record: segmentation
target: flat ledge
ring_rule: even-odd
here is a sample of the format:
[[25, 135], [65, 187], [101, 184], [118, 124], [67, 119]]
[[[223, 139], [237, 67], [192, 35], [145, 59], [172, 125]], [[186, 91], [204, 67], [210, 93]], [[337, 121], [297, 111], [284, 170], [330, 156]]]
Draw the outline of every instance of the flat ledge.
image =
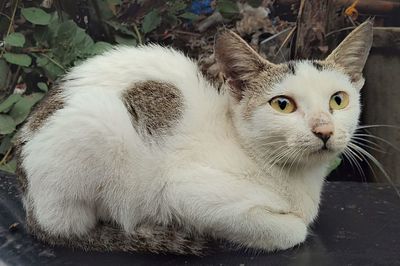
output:
[[373, 184], [344, 182], [326, 183], [321, 209], [319, 217], [311, 229], [311, 234], [305, 243], [297, 247], [287, 251], [263, 254], [254, 254], [241, 251], [212, 250], [212, 254], [201, 258], [189, 256], [161, 255], [126, 253], [87, 252], [59, 247], [53, 247], [47, 246], [27, 234], [24, 228], [24, 212], [17, 192], [15, 177], [4, 173], [0, 172], [0, 265], [133, 265], [272, 265], [400, 265], [400, 199], [392, 187], [382, 184]]

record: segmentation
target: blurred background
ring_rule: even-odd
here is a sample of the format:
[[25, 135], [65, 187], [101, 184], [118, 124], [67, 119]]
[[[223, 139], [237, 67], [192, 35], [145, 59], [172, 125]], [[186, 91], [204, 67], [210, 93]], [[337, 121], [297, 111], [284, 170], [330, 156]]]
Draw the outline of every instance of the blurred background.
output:
[[332, 167], [332, 171], [328, 179], [332, 181], [387, 182], [400, 182], [400, 0], [251, 0], [247, 1], [209, 0], [79, 0], [75, 1], [47, 0], [1, 0], [0, 5], [0, 170], [14, 173], [16, 164], [14, 158], [13, 137], [34, 107], [69, 68], [116, 45], [135, 46], [150, 43], [156, 43], [177, 48], [198, 61], [202, 71], [218, 87], [222, 82], [222, 76], [214, 60], [213, 53], [214, 38], [219, 29], [228, 28], [235, 31], [263, 56], [276, 63], [301, 58], [324, 58], [355, 27], [369, 17], [375, 17], [373, 47], [364, 72], [367, 82], [362, 91], [363, 112], [360, 124], [366, 126], [358, 131], [353, 141], [368, 152], [361, 154], [355, 151], [346, 158], [338, 159]]

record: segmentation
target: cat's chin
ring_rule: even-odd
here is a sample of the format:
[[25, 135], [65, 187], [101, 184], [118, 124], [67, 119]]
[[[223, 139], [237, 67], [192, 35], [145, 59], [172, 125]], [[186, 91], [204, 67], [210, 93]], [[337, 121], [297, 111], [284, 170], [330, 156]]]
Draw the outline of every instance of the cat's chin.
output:
[[310, 152], [305, 158], [307, 158], [309, 162], [307, 163], [325, 162], [329, 162], [336, 158], [336, 157], [342, 152], [331, 148], [321, 148]]

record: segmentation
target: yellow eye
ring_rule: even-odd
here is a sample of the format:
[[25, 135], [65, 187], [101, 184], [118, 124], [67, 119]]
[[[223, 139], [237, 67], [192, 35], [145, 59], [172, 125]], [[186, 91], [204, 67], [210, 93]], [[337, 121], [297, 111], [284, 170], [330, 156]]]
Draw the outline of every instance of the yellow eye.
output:
[[329, 103], [330, 109], [335, 110], [339, 110], [344, 108], [348, 106], [349, 102], [349, 95], [345, 92], [341, 91], [332, 95]]
[[279, 112], [288, 114], [293, 112], [296, 110], [296, 106], [293, 100], [292, 99], [285, 96], [279, 96], [272, 98], [269, 102], [272, 108]]

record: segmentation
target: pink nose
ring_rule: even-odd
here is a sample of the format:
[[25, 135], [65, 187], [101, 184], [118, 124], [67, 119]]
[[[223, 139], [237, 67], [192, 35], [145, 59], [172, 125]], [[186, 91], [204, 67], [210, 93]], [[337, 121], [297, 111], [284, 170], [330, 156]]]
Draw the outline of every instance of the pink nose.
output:
[[333, 134], [333, 125], [329, 123], [330, 124], [326, 124], [314, 127], [312, 130], [312, 132], [326, 144], [326, 143]]

